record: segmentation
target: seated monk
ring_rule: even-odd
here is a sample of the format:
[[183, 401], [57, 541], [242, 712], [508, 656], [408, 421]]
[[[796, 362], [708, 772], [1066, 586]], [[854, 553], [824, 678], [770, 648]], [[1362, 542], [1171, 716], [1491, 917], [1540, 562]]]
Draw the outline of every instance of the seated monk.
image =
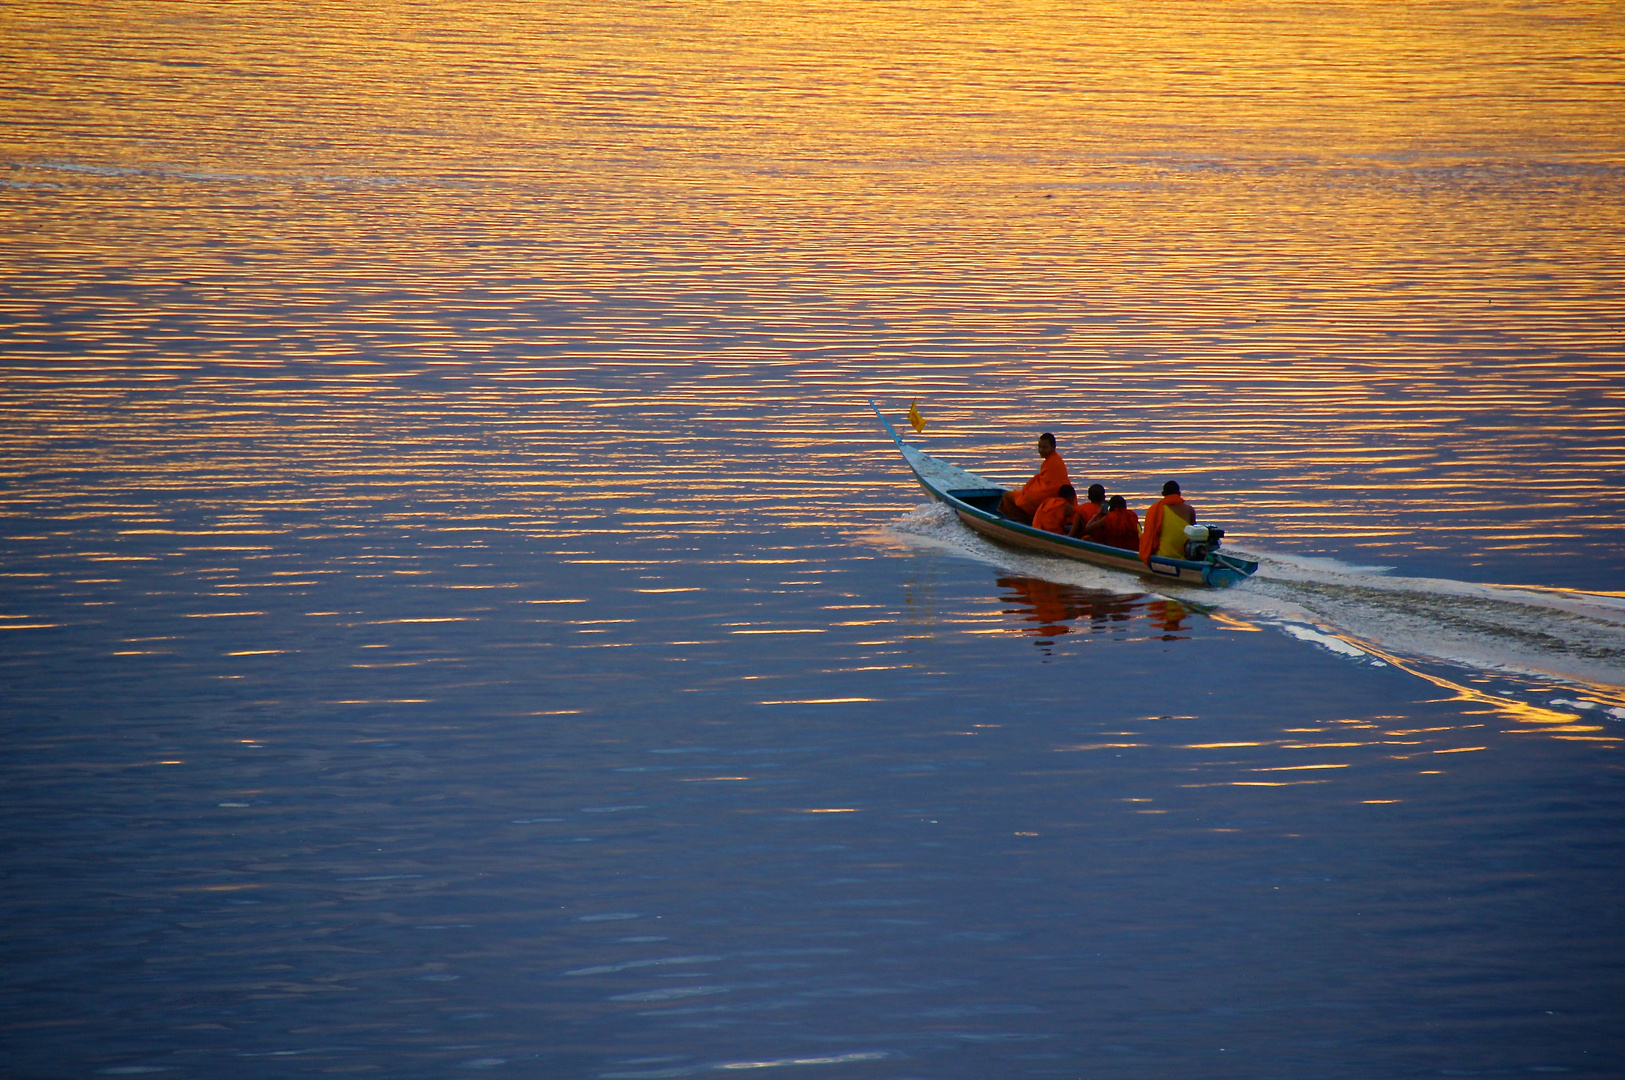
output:
[[1061, 486], [1057, 495], [1045, 500], [1033, 515], [1032, 526], [1037, 529], [1057, 533], [1065, 533], [1069, 531], [1079, 513], [1075, 490], [1070, 483]]
[[1056, 495], [1062, 485], [1070, 482], [1064, 462], [1056, 451], [1054, 435], [1045, 431], [1037, 440], [1037, 449], [1042, 461], [1039, 471], [1017, 492], [1005, 491], [1000, 503], [999, 514], [1023, 524], [1031, 524], [1033, 515], [1044, 501]]
[[1068, 530], [1069, 534], [1074, 537], [1083, 537], [1088, 525], [1106, 513], [1105, 492], [1102, 484], [1094, 483], [1087, 488], [1087, 501], [1078, 504], [1078, 512]]
[[1083, 534], [1086, 539], [1132, 552], [1137, 552], [1141, 539], [1138, 514], [1128, 508], [1122, 496], [1113, 496], [1109, 502], [1105, 513], [1084, 527]]
[[1139, 554], [1141, 561], [1148, 562], [1153, 555], [1183, 560], [1185, 539], [1183, 528], [1196, 523], [1195, 509], [1181, 497], [1179, 483], [1170, 480], [1163, 486], [1163, 498], [1148, 509], [1144, 522], [1144, 530], [1140, 539]]

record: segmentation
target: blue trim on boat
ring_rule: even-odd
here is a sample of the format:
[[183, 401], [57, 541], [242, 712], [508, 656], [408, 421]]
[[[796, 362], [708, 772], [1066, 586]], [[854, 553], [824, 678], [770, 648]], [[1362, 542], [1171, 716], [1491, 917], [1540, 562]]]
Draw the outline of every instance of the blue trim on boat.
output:
[[878, 418], [892, 438], [899, 447], [905, 445], [902, 439], [898, 434], [892, 425], [881, 413], [873, 399], [868, 399], [868, 402]]

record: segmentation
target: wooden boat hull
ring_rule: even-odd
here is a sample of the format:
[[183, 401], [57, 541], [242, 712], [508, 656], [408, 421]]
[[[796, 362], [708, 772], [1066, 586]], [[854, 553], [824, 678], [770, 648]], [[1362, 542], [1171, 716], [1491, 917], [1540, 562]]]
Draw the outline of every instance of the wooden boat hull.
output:
[[980, 477], [934, 458], [905, 443], [876, 407], [875, 412], [901, 452], [919, 484], [933, 498], [949, 505], [966, 526], [996, 542], [1046, 553], [1162, 581], [1195, 586], [1222, 587], [1240, 582], [1256, 572], [1257, 563], [1216, 552], [1199, 561], [1152, 556], [1148, 563], [1138, 559], [1138, 553], [1033, 528], [1000, 515], [996, 510], [1005, 491]]

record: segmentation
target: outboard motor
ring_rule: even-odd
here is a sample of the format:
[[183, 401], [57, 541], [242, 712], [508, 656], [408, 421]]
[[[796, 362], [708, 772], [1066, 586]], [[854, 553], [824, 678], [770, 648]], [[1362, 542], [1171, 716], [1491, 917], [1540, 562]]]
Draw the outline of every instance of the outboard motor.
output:
[[1186, 537], [1184, 552], [1186, 560], [1201, 562], [1206, 559], [1209, 554], [1219, 549], [1224, 530], [1214, 527], [1202, 525], [1187, 525], [1183, 530]]

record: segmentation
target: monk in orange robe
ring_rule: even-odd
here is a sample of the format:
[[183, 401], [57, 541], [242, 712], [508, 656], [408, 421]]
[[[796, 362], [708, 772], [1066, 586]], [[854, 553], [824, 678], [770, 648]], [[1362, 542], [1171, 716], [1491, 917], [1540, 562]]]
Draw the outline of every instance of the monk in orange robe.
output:
[[1065, 533], [1070, 532], [1080, 512], [1076, 497], [1076, 491], [1070, 483], [1061, 486], [1057, 495], [1045, 500], [1033, 515], [1032, 526], [1037, 529], [1057, 533]]
[[1037, 441], [1037, 449], [1042, 461], [1039, 471], [1017, 492], [1005, 491], [998, 510], [1002, 515], [1023, 524], [1031, 524], [1033, 515], [1045, 500], [1057, 495], [1061, 486], [1070, 482], [1064, 462], [1056, 451], [1054, 435], [1045, 431]]
[[1144, 520], [1144, 529], [1140, 539], [1139, 558], [1147, 564], [1153, 555], [1179, 559], [1184, 558], [1184, 526], [1196, 523], [1196, 515], [1193, 507], [1183, 499], [1177, 482], [1170, 480], [1163, 486], [1163, 498], [1149, 508]]
[[1090, 485], [1087, 490], [1087, 501], [1078, 503], [1078, 512], [1068, 530], [1069, 534], [1077, 539], [1083, 537], [1090, 523], [1095, 521], [1107, 512], [1104, 486], [1098, 483]]
[[1107, 511], [1085, 526], [1083, 534], [1087, 539], [1131, 552], [1136, 552], [1141, 542], [1139, 516], [1129, 507], [1121, 496], [1113, 496], [1107, 505]]

